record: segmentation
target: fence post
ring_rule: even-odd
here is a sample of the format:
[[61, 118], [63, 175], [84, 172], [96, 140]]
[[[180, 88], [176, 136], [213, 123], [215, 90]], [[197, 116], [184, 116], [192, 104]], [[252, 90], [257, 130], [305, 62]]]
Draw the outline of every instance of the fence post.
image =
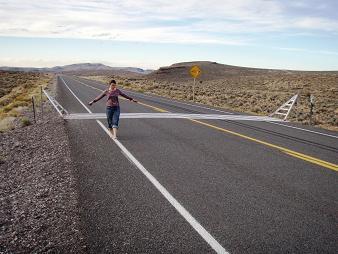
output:
[[310, 111], [309, 115], [310, 119], [309, 118], [310, 124], [311, 125], [313, 125], [313, 117], [314, 101], [315, 99], [313, 95], [314, 94], [310, 94], [309, 99], [310, 107]]
[[36, 124], [36, 116], [35, 105], [34, 98], [32, 95], [32, 103], [33, 109], [34, 121]]

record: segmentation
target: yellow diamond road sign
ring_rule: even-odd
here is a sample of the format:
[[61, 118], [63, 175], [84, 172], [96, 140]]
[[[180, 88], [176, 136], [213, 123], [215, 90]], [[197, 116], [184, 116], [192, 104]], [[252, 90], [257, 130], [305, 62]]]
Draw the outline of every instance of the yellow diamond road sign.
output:
[[194, 66], [190, 69], [190, 73], [193, 78], [198, 78], [196, 77], [200, 76], [201, 72], [201, 69], [196, 65]]

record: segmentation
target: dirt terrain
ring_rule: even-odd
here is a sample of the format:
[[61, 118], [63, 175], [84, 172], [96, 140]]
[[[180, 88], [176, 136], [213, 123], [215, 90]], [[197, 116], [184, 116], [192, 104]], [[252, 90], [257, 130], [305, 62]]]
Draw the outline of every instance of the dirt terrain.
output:
[[[199, 103], [237, 111], [262, 115], [267, 115], [273, 112], [282, 104], [294, 95], [299, 93], [299, 100], [297, 105], [291, 114], [289, 120], [300, 122], [334, 130], [338, 130], [338, 72], [314, 72], [260, 69], [224, 65], [213, 62], [190, 62], [174, 64], [168, 67], [162, 67], [156, 71], [140, 78], [128, 78], [111, 75], [107, 76], [92, 76], [86, 77], [106, 82], [112, 78], [117, 79], [122, 87], [135, 90], [141, 92], [151, 93], [167, 97], [188, 101], [192, 101], [192, 88], [193, 80], [189, 73], [189, 69], [194, 65], [200, 66], [203, 74], [197, 79], [196, 86], [195, 101]], [[313, 116], [310, 115], [310, 95], [314, 95], [314, 101]]]

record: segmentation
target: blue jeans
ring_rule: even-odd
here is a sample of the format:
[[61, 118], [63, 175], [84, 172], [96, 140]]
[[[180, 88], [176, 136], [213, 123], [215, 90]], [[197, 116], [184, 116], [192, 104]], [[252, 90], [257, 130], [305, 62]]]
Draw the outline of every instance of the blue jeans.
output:
[[115, 106], [111, 107], [107, 107], [106, 110], [107, 119], [108, 123], [108, 127], [109, 129], [114, 128], [118, 128], [120, 113], [120, 107], [118, 106]]

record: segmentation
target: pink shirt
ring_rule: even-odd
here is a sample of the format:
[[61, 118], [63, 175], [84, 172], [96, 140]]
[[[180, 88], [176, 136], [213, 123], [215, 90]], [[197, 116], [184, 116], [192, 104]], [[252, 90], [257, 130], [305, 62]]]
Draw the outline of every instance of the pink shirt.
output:
[[118, 96], [126, 97], [124, 98], [131, 100], [133, 99], [122, 92], [118, 89], [116, 89], [112, 91], [106, 90], [101, 93], [103, 94], [101, 94], [92, 101], [96, 102], [101, 99], [105, 96], [107, 96], [107, 100], [106, 105], [108, 107], [119, 106], [119, 103]]

